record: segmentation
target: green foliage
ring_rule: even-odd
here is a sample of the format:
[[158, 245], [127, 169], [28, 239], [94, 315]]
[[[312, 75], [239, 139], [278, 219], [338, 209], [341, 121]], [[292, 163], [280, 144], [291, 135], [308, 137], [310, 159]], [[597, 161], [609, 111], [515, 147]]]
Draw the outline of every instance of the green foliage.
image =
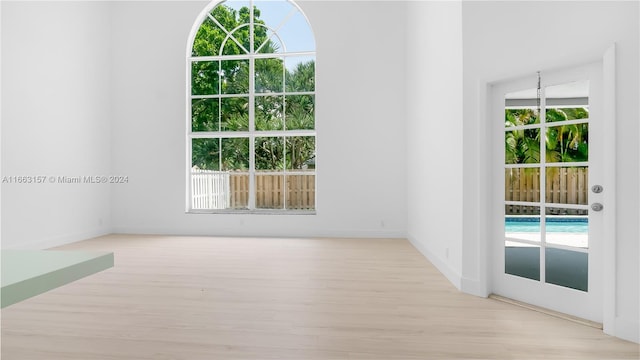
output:
[[[254, 7], [254, 50], [262, 54], [273, 54], [273, 57], [255, 59], [255, 101], [254, 116], [255, 130], [260, 131], [315, 129], [315, 97], [311, 95], [287, 95], [288, 92], [315, 91], [315, 64], [313, 60], [300, 63], [291, 70], [285, 67], [285, 58], [278, 54], [279, 45], [268, 38], [264, 21], [260, 19], [260, 10]], [[192, 100], [192, 132], [222, 132], [249, 131], [249, 60], [206, 60], [192, 61], [192, 95], [212, 95], [212, 98]], [[203, 22], [196, 35], [193, 45], [192, 56], [197, 57], [227, 55], [242, 55], [250, 51], [250, 10], [246, 7], [236, 10], [221, 4], [209, 13], [222, 27], [209, 18]], [[311, 163], [315, 156], [315, 137], [289, 137], [275, 136], [271, 137], [256, 137], [255, 142], [255, 165], [258, 170], [302, 169]], [[249, 140], [245, 138], [226, 138], [220, 139], [194, 139], [192, 143], [192, 165], [202, 169], [223, 170], [246, 170], [249, 165]], [[223, 28], [232, 33], [232, 39]], [[237, 95], [231, 97], [217, 95]]]
[[[588, 118], [588, 110], [583, 108], [547, 108], [545, 119], [549, 126], [545, 134], [546, 162], [576, 162], [588, 160], [588, 123], [574, 124], [563, 124], [565, 121]], [[534, 129], [505, 131], [505, 157], [506, 163], [516, 164], [531, 163], [540, 163], [540, 129]], [[505, 109], [505, 128], [539, 123], [537, 111], [533, 109]]]
[[[505, 153], [506, 163], [535, 163], [539, 162], [540, 155], [539, 136], [539, 129], [527, 129], [525, 130], [515, 130], [505, 132]], [[539, 123], [539, 115], [535, 109], [507, 109], [505, 112], [505, 128], [526, 125], [535, 124]]]
[[286, 159], [287, 169], [301, 169], [308, 165], [310, 161], [314, 160], [313, 155], [315, 151], [315, 137], [288, 137], [286, 145]]
[[236, 170], [240, 170], [245, 171], [249, 169], [249, 142], [247, 138], [200, 139], [192, 139], [192, 156], [193, 164], [204, 170], [219, 170], [223, 171]]
[[287, 91], [293, 92], [294, 91], [315, 91], [315, 65], [314, 61], [308, 61], [306, 62], [301, 62], [297, 64], [293, 71], [287, 71], [286, 75], [286, 79]]
[[256, 166], [256, 170], [282, 170], [284, 167], [284, 155], [285, 151], [284, 146], [284, 139], [281, 137], [261, 137], [256, 139], [255, 156]]

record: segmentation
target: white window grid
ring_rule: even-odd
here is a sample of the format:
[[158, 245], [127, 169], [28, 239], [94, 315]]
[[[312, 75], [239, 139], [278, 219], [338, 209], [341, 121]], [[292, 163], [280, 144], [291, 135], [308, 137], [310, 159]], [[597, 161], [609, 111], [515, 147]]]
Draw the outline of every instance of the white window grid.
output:
[[[278, 30], [294, 15], [298, 12], [306, 17], [301, 9], [292, 1], [285, 0], [292, 5], [292, 9], [274, 29], [266, 24], [254, 24], [254, 0], [249, 0], [250, 23], [241, 25], [229, 31], [210, 13], [215, 7], [223, 5], [225, 0], [207, 8], [206, 15], [197, 22], [199, 28], [207, 17], [228, 35], [219, 47], [219, 54], [215, 56], [191, 56], [191, 49], [188, 50], [187, 65], [187, 106], [188, 110], [187, 127], [187, 212], [212, 212], [216, 213], [234, 212], [245, 213], [249, 212], [264, 213], [299, 213], [304, 214], [315, 213], [315, 210], [292, 210], [286, 208], [287, 199], [285, 190], [284, 209], [256, 209], [256, 194], [255, 139], [261, 137], [281, 137], [286, 148], [287, 137], [296, 137], [307, 136], [316, 138], [315, 113], [314, 108], [314, 130], [302, 129], [290, 130], [286, 129], [286, 120], [283, 124], [283, 130], [255, 130], [255, 97], [311, 95], [315, 97], [315, 86], [313, 91], [255, 92], [255, 59], [282, 58], [286, 63], [286, 58], [299, 57], [316, 57], [316, 51], [303, 51], [287, 52], [285, 43], [278, 34]], [[249, 142], [249, 196], [247, 209], [225, 209], [197, 210], [193, 209], [191, 192], [192, 160], [192, 139], [215, 139], [220, 140], [229, 138], [246, 138]], [[212, 99], [235, 98], [248, 97], [249, 131], [192, 131], [192, 99]], [[234, 60], [249, 60], [249, 92], [237, 94], [223, 94], [221, 90], [221, 81], [218, 81], [218, 94], [196, 95], [192, 94], [192, 63], [201, 61], [218, 62], [220, 73], [222, 61], [231, 61]], [[271, 33], [263, 43], [255, 50], [253, 29], [256, 25], [267, 28]], [[239, 28], [250, 26], [249, 37], [250, 50], [246, 49], [233, 35]], [[278, 39], [283, 48], [283, 52], [269, 53], [258, 53], [275, 35]], [[310, 171], [298, 171], [287, 169], [286, 163], [282, 171], [260, 171], [260, 175], [310, 175]], [[246, 53], [237, 55], [222, 55], [226, 43], [231, 40]], [[283, 70], [282, 88], [286, 90], [286, 76]], [[286, 100], [283, 104], [283, 113], [286, 113]], [[312, 174], [317, 175], [315, 167]]]

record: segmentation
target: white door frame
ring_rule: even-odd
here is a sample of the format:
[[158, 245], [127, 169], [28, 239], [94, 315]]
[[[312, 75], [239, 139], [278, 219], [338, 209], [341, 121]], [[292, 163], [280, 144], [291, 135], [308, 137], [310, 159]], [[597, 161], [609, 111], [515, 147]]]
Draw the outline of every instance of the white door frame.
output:
[[[603, 178], [602, 162], [603, 147], [601, 126], [603, 122], [602, 87], [602, 62], [598, 61], [583, 65], [573, 66], [550, 70], [542, 69], [542, 109], [546, 108], [546, 98], [545, 91], [551, 86], [565, 86], [574, 82], [588, 79], [589, 115], [589, 160], [570, 163], [547, 163], [544, 155], [546, 147], [544, 141], [545, 130], [559, 124], [540, 121], [540, 161], [534, 165], [540, 169], [540, 200], [531, 202], [523, 202], [533, 206], [545, 205], [540, 210], [540, 231], [543, 236], [538, 245], [539, 279], [533, 281], [524, 277], [506, 274], [505, 238], [505, 229], [500, 224], [504, 224], [504, 177], [497, 174], [503, 174], [509, 166], [502, 161], [497, 161], [504, 153], [503, 134], [510, 133], [504, 122], [505, 94], [517, 91], [534, 88], [538, 78], [535, 73], [517, 79], [496, 84], [493, 88], [492, 97], [493, 120], [491, 124], [492, 128], [493, 163], [491, 168], [494, 175], [492, 222], [494, 243], [492, 247], [494, 254], [494, 293], [599, 323], [603, 322], [602, 301], [602, 220], [607, 210], [600, 212], [589, 211], [589, 224], [588, 247], [584, 250], [570, 246], [564, 250], [579, 252], [588, 251], [588, 291], [582, 291], [559, 285], [554, 285], [545, 276], [546, 262], [545, 257], [550, 256], [549, 251], [558, 246], [548, 241], [551, 233], [545, 231], [544, 223], [550, 221], [546, 209], [573, 205], [551, 200], [545, 197], [546, 171], [561, 166], [589, 166], [589, 183], [587, 189], [596, 184], [603, 185], [606, 192], [607, 186]], [[589, 193], [589, 202], [603, 202], [602, 195]], [[530, 164], [512, 164], [518, 168], [525, 167]], [[587, 209], [589, 204], [579, 205], [580, 209]]]
[[603, 140], [606, 145], [603, 150], [604, 168], [604, 180], [608, 185], [608, 191], [603, 192], [603, 201], [609, 205], [603, 220], [603, 232], [604, 240], [602, 245], [603, 277], [603, 331], [608, 334], [615, 335], [616, 293], [616, 261], [617, 237], [615, 224], [616, 216], [616, 196], [615, 177], [617, 173], [616, 164], [616, 125], [617, 121], [616, 112], [616, 47], [614, 43], [606, 51], [602, 57], [603, 69], [603, 113], [605, 121], [603, 128]]
[[[616, 110], [615, 104], [616, 96], [616, 47], [613, 43], [603, 54], [593, 61], [602, 61], [602, 92], [604, 124], [602, 127], [604, 148], [603, 153], [604, 166], [603, 183], [607, 184], [606, 189], [602, 194], [603, 202], [607, 207], [607, 211], [603, 213], [603, 240], [601, 245], [602, 253], [602, 306], [603, 332], [615, 336], [616, 292], [616, 230], [615, 225], [616, 211], [615, 194], [616, 156], [615, 152]], [[492, 112], [491, 97], [493, 84], [510, 79], [504, 78], [481, 81], [479, 85], [480, 121], [481, 125], [478, 133], [480, 150], [484, 157], [481, 162], [480, 177], [479, 181], [482, 186], [479, 196], [482, 211], [479, 217], [480, 224], [490, 224], [493, 220], [493, 206], [492, 171], [491, 158], [493, 154], [491, 143], [490, 126], [483, 126], [490, 124]], [[481, 234], [479, 251], [481, 276], [480, 283], [486, 295], [492, 294], [493, 285], [493, 227], [488, 225], [479, 227]], [[534, 72], [540, 69], [530, 69]]]

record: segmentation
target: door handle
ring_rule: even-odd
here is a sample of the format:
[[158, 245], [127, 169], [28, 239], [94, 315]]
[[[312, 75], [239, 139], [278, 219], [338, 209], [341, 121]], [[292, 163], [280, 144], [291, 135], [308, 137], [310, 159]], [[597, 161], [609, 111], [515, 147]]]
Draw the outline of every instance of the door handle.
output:
[[591, 209], [594, 211], [598, 212], [603, 210], [603, 205], [600, 203], [594, 203], [591, 205]]

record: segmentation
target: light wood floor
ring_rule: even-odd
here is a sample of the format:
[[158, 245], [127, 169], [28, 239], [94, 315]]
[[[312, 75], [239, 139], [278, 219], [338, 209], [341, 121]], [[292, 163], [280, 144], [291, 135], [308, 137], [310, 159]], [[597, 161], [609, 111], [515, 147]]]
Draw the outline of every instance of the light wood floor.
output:
[[460, 293], [405, 240], [321, 239], [274, 239], [133, 236], [114, 235], [68, 245], [63, 248], [115, 251], [115, 267], [2, 310], [2, 360], [34, 359], [64, 360], [125, 359], [431, 359], [639, 359], [638, 345], [604, 335], [601, 331], [501, 302]]

